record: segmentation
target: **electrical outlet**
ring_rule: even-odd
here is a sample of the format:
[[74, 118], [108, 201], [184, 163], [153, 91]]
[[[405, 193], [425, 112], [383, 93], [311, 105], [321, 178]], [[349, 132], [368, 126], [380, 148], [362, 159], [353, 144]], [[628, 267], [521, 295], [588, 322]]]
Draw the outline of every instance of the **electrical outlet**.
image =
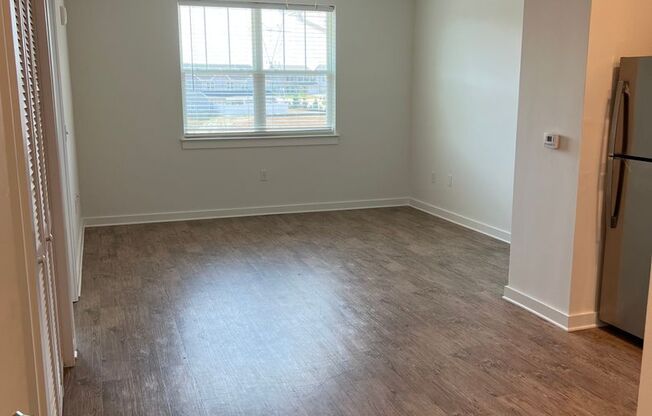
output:
[[431, 174], [431, 183], [434, 184], [436, 183], [436, 174], [437, 173], [433, 172]]
[[453, 176], [454, 175], [450, 174], [448, 176], [448, 187], [453, 187]]
[[261, 170], [260, 171], [260, 181], [263, 182], [267, 182], [268, 180], [268, 174], [267, 170], [263, 170], [265, 169]]

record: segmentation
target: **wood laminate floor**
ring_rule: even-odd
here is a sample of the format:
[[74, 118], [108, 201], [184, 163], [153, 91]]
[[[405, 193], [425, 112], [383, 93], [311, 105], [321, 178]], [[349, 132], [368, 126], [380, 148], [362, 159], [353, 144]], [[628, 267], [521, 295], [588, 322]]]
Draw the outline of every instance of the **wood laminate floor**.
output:
[[78, 365], [65, 373], [65, 415], [305, 415], [370, 415], [634, 415], [641, 353], [640, 348], [602, 329], [569, 334], [500, 299], [507, 278], [509, 246], [409, 208], [385, 209], [244, 218], [90, 229], [86, 231], [82, 299], [75, 305], [79, 354]]

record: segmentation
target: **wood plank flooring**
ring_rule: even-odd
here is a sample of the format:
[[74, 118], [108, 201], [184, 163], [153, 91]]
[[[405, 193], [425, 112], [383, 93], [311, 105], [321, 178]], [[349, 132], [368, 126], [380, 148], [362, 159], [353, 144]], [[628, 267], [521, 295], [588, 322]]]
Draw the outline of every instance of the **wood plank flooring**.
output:
[[409, 208], [385, 209], [258, 217], [89, 229], [86, 234], [82, 299], [75, 306], [79, 345], [78, 366], [65, 374], [65, 415], [300, 415], [306, 416], [411, 415], [635, 415], [641, 348], [602, 329], [569, 334], [500, 299], [507, 278], [509, 246]]

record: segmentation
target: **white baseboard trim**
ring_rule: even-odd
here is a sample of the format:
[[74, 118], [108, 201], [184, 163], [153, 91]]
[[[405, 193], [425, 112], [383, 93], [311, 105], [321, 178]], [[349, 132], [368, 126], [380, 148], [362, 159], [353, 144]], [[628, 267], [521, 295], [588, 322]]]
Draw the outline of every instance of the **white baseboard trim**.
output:
[[598, 319], [598, 312], [586, 312], [588, 313], [574, 314], [569, 316], [568, 331], [572, 332], [601, 327], [607, 325]]
[[237, 208], [210, 210], [142, 214], [85, 218], [84, 223], [87, 228], [109, 226], [154, 223], [174, 222], [196, 220], [226, 218], [271, 215], [350, 210], [409, 206], [409, 197], [397, 198], [317, 203]]
[[602, 325], [597, 316], [597, 312], [592, 312], [569, 315], [557, 309], [527, 295], [513, 288], [506, 286], [504, 292], [503, 299], [530, 312], [531, 313], [543, 319], [568, 332], [572, 332], [599, 327]]
[[414, 208], [430, 214], [450, 222], [472, 230], [486, 235], [507, 243], [511, 243], [511, 234], [510, 232], [469, 218], [413, 198], [411, 198], [408, 204]]
[[84, 218], [84, 227], [88, 228], [110, 226], [170, 222], [239, 217], [333, 211], [381, 208], [403, 206], [409, 206], [450, 222], [510, 244], [511, 236], [510, 232], [492, 226], [460, 215], [413, 198], [404, 197], [395, 198], [300, 204], [235, 208], [211, 210], [187, 211], [141, 214], [95, 217]]

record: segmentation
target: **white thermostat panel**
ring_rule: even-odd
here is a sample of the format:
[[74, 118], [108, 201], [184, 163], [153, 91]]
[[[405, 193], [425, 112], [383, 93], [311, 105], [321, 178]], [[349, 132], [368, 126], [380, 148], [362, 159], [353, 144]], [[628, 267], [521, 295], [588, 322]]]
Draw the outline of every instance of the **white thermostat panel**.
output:
[[546, 133], [544, 137], [544, 146], [547, 148], [556, 150], [560, 148], [560, 135], [554, 134]]

